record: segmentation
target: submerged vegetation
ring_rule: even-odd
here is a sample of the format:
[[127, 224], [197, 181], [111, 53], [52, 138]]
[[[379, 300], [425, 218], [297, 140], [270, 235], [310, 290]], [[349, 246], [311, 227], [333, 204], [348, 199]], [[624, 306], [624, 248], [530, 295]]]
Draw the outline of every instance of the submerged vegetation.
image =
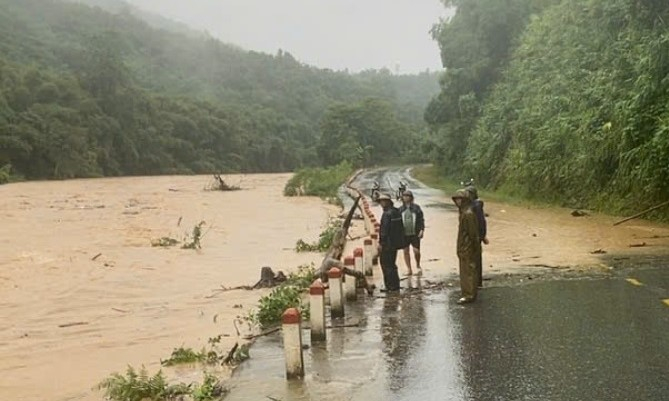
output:
[[113, 374], [98, 385], [98, 389], [103, 390], [105, 398], [110, 401], [182, 401], [186, 400], [201, 401], [215, 401], [222, 400], [228, 392], [217, 377], [205, 371], [203, 384], [196, 383], [186, 384], [182, 383], [169, 384], [161, 370], [151, 377], [143, 366], [138, 372], [129, 366], [125, 375]]
[[286, 281], [273, 289], [271, 293], [261, 298], [256, 309], [247, 316], [247, 321], [264, 329], [280, 324], [282, 315], [287, 308], [298, 308], [302, 314], [303, 319], [308, 319], [309, 305], [303, 299], [304, 292], [313, 282], [316, 278], [316, 271], [313, 265], [305, 265], [299, 267], [295, 273], [291, 273]]
[[[96, 388], [103, 391], [105, 398], [110, 401], [182, 401], [186, 400], [201, 401], [214, 401], [221, 400], [227, 394], [228, 390], [216, 376], [205, 370], [202, 384], [196, 383], [186, 384], [182, 383], [170, 384], [162, 372], [158, 371], [155, 375], [151, 376], [143, 366], [139, 371], [129, 366], [124, 375], [116, 373], [101, 382]], [[161, 361], [161, 365], [167, 367], [184, 364], [203, 364], [212, 366], [219, 364], [236, 365], [249, 358], [249, 349], [247, 344], [236, 346], [228, 353], [222, 351], [219, 346], [222, 336], [208, 339], [208, 348], [197, 352], [190, 348], [179, 347], [174, 349], [169, 359]]]
[[151, 377], [143, 366], [138, 372], [131, 367], [128, 367], [125, 376], [117, 373], [102, 381], [98, 386], [98, 389], [103, 390], [105, 398], [110, 401], [179, 401], [182, 397], [191, 393], [191, 386], [183, 384], [169, 384], [161, 370]]
[[[555, 202], [564, 205], [615, 212], [638, 210], [669, 198], [669, 2], [658, 0], [516, 0], [504, 2], [493, 0], [446, 0], [446, 4], [458, 7], [455, 16], [439, 25], [433, 33], [440, 43], [446, 71], [441, 79], [442, 93], [429, 105], [426, 115], [434, 148], [433, 160], [439, 164], [444, 174], [457, 180], [471, 176], [486, 187], [542, 201]], [[652, 217], [668, 219], [669, 211], [665, 210]], [[483, 25], [472, 21], [487, 21]]]
[[200, 363], [208, 365], [215, 365], [221, 363], [231, 365], [236, 365], [249, 358], [249, 350], [246, 344], [234, 348], [232, 353], [228, 356], [219, 346], [222, 336], [219, 336], [208, 339], [208, 348], [202, 348], [198, 353], [191, 348], [178, 347], [173, 350], [169, 358], [165, 360], [161, 360], [161, 365], [166, 367], [183, 364], [195, 364]]
[[181, 243], [181, 249], [192, 249], [197, 250], [201, 249], [201, 241], [205, 234], [203, 231], [203, 226], [206, 225], [206, 221], [201, 221], [193, 227], [192, 232], [184, 234], [182, 241], [166, 236], [160, 238], [152, 239], [151, 242], [152, 247], [172, 247]]
[[320, 233], [318, 242], [312, 243], [307, 243], [301, 239], [297, 241], [295, 249], [298, 252], [325, 252], [330, 248], [337, 232], [339, 232], [342, 226], [342, 221], [338, 219], [330, 219], [327, 224], [324, 230]]

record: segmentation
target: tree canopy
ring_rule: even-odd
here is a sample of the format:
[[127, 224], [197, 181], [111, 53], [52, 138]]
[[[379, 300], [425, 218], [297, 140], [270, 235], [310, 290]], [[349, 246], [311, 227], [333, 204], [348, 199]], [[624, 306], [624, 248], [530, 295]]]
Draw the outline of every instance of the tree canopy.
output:
[[302, 64], [286, 51], [271, 55], [247, 51], [162, 19], [140, 14], [117, 0], [85, 0], [103, 8], [72, 2], [33, 0], [0, 0], [0, 167], [11, 165], [14, 174], [28, 178], [62, 178], [136, 174], [284, 171], [321, 164], [318, 153], [321, 121], [329, 108], [336, 104], [352, 104], [372, 97], [386, 103], [402, 123], [422, 130], [421, 111], [429, 98], [438, 91], [435, 74], [426, 73], [414, 76], [394, 76], [383, 70], [355, 74], [319, 69]]
[[[447, 2], [459, 6], [455, 17], [436, 29], [447, 69], [442, 79], [442, 92], [431, 104], [426, 113], [435, 140], [441, 147], [439, 154], [446, 173], [453, 175], [472, 175], [485, 185], [530, 197], [582, 207], [591, 207], [611, 211], [631, 210], [669, 198], [669, 52], [669, 2], [657, 0], [605, 0], [515, 1], [472, 0], [465, 2]], [[525, 11], [508, 18], [505, 9], [509, 7]], [[456, 155], [458, 163], [450, 164], [449, 155]], [[502, 32], [498, 39], [484, 33]], [[473, 38], [473, 42], [465, 46], [463, 38]]]

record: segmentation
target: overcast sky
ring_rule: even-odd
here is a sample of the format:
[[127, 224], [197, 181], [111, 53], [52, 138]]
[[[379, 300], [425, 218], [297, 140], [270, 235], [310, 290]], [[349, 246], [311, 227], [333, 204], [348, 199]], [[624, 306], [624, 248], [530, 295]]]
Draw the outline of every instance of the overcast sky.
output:
[[222, 40], [248, 49], [274, 53], [279, 49], [288, 51], [301, 61], [324, 68], [358, 70], [387, 67], [393, 71], [398, 67], [400, 72], [418, 72], [428, 69], [435, 70], [441, 68], [438, 45], [428, 34], [433, 24], [446, 15], [446, 11], [440, 0], [127, 0], [132, 4], [209, 32]]

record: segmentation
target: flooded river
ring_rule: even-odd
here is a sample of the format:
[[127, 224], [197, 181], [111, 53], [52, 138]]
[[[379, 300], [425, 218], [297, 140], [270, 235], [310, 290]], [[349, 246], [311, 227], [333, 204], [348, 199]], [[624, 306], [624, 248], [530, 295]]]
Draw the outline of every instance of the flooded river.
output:
[[[210, 337], [225, 333], [223, 348], [235, 342], [232, 319], [254, 305], [262, 293], [238, 291], [215, 294], [214, 289], [256, 283], [262, 265], [287, 271], [320, 258], [319, 254], [296, 254], [292, 250], [297, 239], [315, 240], [328, 216], [335, 211], [316, 198], [284, 198], [281, 191], [290, 175], [255, 175], [243, 177], [241, 192], [204, 192], [210, 177], [150, 177], [21, 183], [0, 187], [0, 383], [0, 399], [20, 401], [45, 400], [101, 400], [91, 387], [113, 372], [144, 364], [150, 372], [156, 372], [174, 347], [185, 346], [200, 349]], [[200, 221], [206, 221], [201, 251], [151, 247], [151, 240], [165, 236], [181, 239]], [[242, 176], [227, 177], [232, 184], [239, 182]]]

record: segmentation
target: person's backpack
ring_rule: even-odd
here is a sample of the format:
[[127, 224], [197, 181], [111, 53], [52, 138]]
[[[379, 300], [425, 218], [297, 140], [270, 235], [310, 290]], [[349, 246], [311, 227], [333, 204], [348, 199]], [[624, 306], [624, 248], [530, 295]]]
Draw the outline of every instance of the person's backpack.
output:
[[397, 208], [392, 208], [391, 213], [390, 231], [389, 235], [390, 239], [390, 244], [396, 249], [404, 249], [407, 245], [407, 241], [405, 236], [405, 232], [401, 214]]

